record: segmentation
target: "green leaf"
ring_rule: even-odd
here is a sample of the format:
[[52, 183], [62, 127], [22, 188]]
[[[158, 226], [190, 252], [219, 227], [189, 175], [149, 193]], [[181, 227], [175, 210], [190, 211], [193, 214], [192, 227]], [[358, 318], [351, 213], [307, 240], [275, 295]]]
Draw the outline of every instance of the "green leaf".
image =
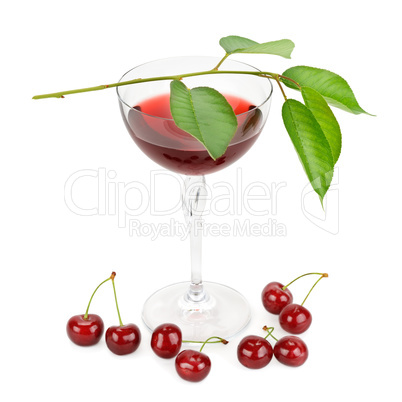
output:
[[334, 165], [330, 146], [320, 126], [311, 111], [304, 105], [300, 102], [293, 99], [288, 99], [284, 104], [282, 110], [282, 115], [285, 126], [295, 148], [303, 167], [314, 190], [318, 195], [322, 204], [325, 195], [330, 185], [332, 178]]
[[236, 50], [251, 47], [258, 44], [258, 43], [252, 40], [243, 37], [237, 36], [228, 36], [220, 39], [219, 43], [224, 50], [229, 54], [236, 52]]
[[286, 39], [275, 41], [267, 42], [261, 44], [252, 40], [243, 37], [237, 36], [228, 36], [220, 39], [220, 44], [226, 52], [227, 54], [240, 53], [267, 54], [277, 55], [285, 58], [289, 58], [293, 50], [295, 45], [291, 40]]
[[331, 109], [323, 97], [318, 92], [311, 88], [307, 87], [302, 87], [301, 92], [306, 106], [313, 114], [322, 129], [331, 149], [334, 164], [336, 163], [340, 155], [342, 142], [340, 127]]
[[173, 119], [178, 127], [187, 132], [204, 144], [203, 138], [198, 126], [197, 121], [194, 115], [194, 111], [190, 91], [181, 81], [175, 80], [170, 83], [170, 107]]
[[[297, 82], [301, 86], [309, 87], [314, 89], [322, 95], [327, 101], [331, 105], [354, 114], [368, 113], [363, 110], [358, 103], [349, 85], [343, 78], [336, 74], [327, 70], [305, 66], [297, 66], [287, 69], [282, 75], [290, 78]], [[300, 89], [293, 83], [282, 77], [282, 81], [287, 86], [294, 89]]]
[[236, 131], [238, 122], [235, 114], [231, 106], [224, 96], [214, 89], [207, 87], [199, 87], [191, 89], [187, 88], [185, 84], [177, 80], [171, 82], [170, 106], [172, 115], [176, 125], [193, 136], [203, 144], [213, 159], [217, 159], [224, 154], [228, 146]]

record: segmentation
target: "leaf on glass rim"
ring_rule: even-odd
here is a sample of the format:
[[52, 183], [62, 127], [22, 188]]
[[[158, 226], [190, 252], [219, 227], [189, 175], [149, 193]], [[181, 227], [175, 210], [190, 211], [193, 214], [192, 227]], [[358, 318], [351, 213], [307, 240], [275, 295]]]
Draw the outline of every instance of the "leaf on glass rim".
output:
[[285, 39], [274, 41], [262, 43], [261, 44], [252, 40], [243, 37], [237, 36], [228, 36], [220, 39], [219, 43], [223, 48], [227, 54], [240, 53], [263, 54], [268, 54], [277, 55], [285, 58], [289, 58], [293, 50], [295, 45], [291, 40]]
[[170, 105], [172, 116], [177, 126], [181, 129], [189, 133], [203, 144], [213, 159], [217, 159], [224, 154], [228, 146], [236, 131], [238, 123], [236, 116], [231, 106], [223, 95], [214, 89], [207, 87], [199, 87], [191, 89], [187, 88], [185, 84], [178, 80], [171, 81]]
[[331, 149], [323, 131], [311, 111], [305, 105], [298, 101], [293, 99], [288, 99], [284, 104], [282, 110], [282, 115], [285, 126], [309, 180], [314, 190], [318, 195], [322, 205], [323, 200], [332, 180], [334, 164]]
[[[288, 69], [281, 75], [291, 78], [301, 86], [309, 87], [314, 89], [322, 95], [330, 105], [334, 106], [348, 112], [355, 114], [368, 113], [361, 108], [356, 99], [354, 94], [349, 85], [343, 78], [336, 74], [327, 70], [305, 66], [296, 66]], [[300, 88], [290, 81], [286, 80], [286, 78], [282, 78], [281, 81], [290, 88], [299, 90]]]
[[340, 127], [331, 109], [324, 98], [319, 93], [313, 89], [308, 87], [302, 87], [301, 92], [306, 106], [313, 114], [322, 129], [327, 140], [331, 148], [334, 165], [337, 161], [341, 152], [342, 140]]

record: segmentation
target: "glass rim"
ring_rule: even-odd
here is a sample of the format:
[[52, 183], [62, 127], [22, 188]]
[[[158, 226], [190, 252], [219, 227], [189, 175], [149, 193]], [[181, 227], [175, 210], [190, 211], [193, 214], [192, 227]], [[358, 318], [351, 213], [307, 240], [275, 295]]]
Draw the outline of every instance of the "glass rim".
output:
[[[124, 77], [132, 71], [142, 66], [149, 64], [166, 60], [170, 60], [184, 58], [194, 58], [198, 57], [203, 58], [209, 58], [218, 60], [222, 60], [220, 58], [212, 56], [176, 56], [174, 57], [169, 57], [165, 58], [157, 59], [140, 64], [130, 69], [124, 73], [121, 77], [118, 82], [121, 82]], [[119, 92], [120, 86], [116, 87], [116, 91], [119, 101], [130, 109], [134, 110], [139, 113], [146, 116], [167, 121], [174, 121], [174, 118], [167, 118], [146, 113], [134, 108], [134, 107], [127, 104], [122, 98]], [[267, 102], [271, 99], [273, 91], [273, 86], [270, 80], [267, 78], [270, 86], [270, 90], [268, 96], [258, 105], [247, 111], [236, 115], [236, 117], [245, 115], [263, 106]], [[252, 65], [236, 60], [229, 60], [229, 61], [244, 65], [250, 67], [256, 71], [262, 71]], [[235, 76], [237, 74], [231, 74]]]

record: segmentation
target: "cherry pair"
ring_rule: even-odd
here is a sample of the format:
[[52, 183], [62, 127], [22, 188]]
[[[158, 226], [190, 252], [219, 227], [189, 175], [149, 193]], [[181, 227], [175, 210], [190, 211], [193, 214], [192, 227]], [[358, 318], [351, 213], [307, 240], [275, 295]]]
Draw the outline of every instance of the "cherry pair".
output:
[[[226, 344], [229, 342], [219, 337], [213, 337], [209, 338], [204, 342], [198, 342], [182, 340], [182, 334], [180, 329], [177, 325], [170, 323], [165, 323], [156, 327], [151, 336], [151, 347], [157, 356], [167, 359], [176, 357], [175, 362], [175, 367], [178, 374], [182, 379], [192, 382], [197, 382], [201, 381], [207, 377], [211, 369], [211, 360], [206, 354], [201, 353], [206, 343], [221, 343]], [[183, 342], [200, 343], [204, 344], [199, 351], [187, 349], [180, 352], [181, 347]], [[210, 341], [213, 339], [218, 339], [218, 341]]]
[[[267, 311], [273, 314], [279, 315], [279, 321], [281, 328], [292, 334], [300, 334], [306, 331], [310, 326], [312, 322], [312, 316], [308, 309], [303, 306], [303, 305], [313, 289], [320, 280], [324, 277], [328, 277], [328, 274], [324, 273], [308, 273], [298, 277], [285, 286], [278, 282], [272, 282], [265, 286], [261, 295], [263, 305]], [[315, 274], [320, 275], [320, 277], [314, 284], [305, 298], [301, 305], [293, 303], [293, 298], [292, 294], [288, 288], [291, 284], [300, 278], [309, 275], [313, 275]]]
[[94, 295], [101, 285], [110, 280], [112, 281], [115, 300], [120, 326], [112, 326], [107, 329], [105, 337], [106, 343], [109, 349], [114, 353], [118, 355], [124, 355], [132, 353], [139, 347], [141, 340], [141, 333], [137, 325], [131, 323], [123, 326], [118, 306], [114, 280], [116, 273], [112, 272], [111, 276], [100, 284], [93, 293], [88, 304], [85, 314], [71, 317], [68, 321], [66, 329], [68, 336], [72, 342], [80, 346], [89, 346], [97, 344], [103, 335], [104, 329], [104, 323], [100, 316], [95, 314], [88, 314], [89, 308]]
[[[285, 365], [294, 367], [301, 366], [308, 359], [308, 349], [303, 340], [296, 336], [286, 336], [278, 340], [272, 334], [274, 328], [264, 326], [264, 330], [269, 331], [265, 338], [253, 335], [247, 336], [240, 341], [237, 350], [237, 356], [240, 363], [246, 367], [252, 369], [259, 369], [268, 365], [274, 355], [278, 361]], [[266, 338], [270, 336], [277, 341], [273, 349]]]

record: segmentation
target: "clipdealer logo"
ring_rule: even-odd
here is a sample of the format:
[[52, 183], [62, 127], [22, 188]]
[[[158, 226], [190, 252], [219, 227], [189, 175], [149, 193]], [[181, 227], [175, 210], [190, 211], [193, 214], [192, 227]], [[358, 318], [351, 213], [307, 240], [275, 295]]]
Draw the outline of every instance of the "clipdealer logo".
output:
[[[166, 170], [151, 170], [148, 183], [137, 181], [126, 182], [118, 180], [116, 170], [98, 169], [83, 169], [73, 173], [65, 182], [64, 195], [66, 205], [70, 211], [79, 216], [116, 216], [118, 228], [128, 228], [130, 236], [148, 236], [153, 240], [160, 236], [177, 236], [181, 239], [188, 237], [188, 228], [186, 223], [171, 219], [167, 222], [163, 222], [156, 224], [144, 221], [144, 215], [148, 214], [152, 216], [169, 216], [182, 209], [180, 193], [183, 183], [181, 176]], [[216, 182], [211, 185], [206, 184], [206, 207], [202, 214], [204, 218], [209, 215], [218, 216], [240, 216], [244, 213], [248, 214], [253, 219], [234, 220], [233, 224], [223, 223], [209, 223], [202, 219], [200, 227], [203, 235], [214, 236], [286, 236], [286, 225], [273, 217], [277, 215], [279, 194], [286, 186], [285, 182], [267, 184], [259, 181], [245, 183], [241, 168], [237, 168], [234, 183], [224, 181]], [[175, 196], [166, 197], [166, 187], [170, 188], [168, 193]]]

